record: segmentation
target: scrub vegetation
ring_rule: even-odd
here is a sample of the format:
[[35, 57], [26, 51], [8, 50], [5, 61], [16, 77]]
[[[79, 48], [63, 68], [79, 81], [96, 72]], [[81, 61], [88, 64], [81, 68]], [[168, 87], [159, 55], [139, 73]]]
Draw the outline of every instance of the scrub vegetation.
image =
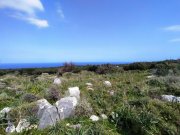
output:
[[[123, 65], [112, 65], [110, 64], [98, 65], [76, 66], [72, 63], [66, 63], [65, 66], [59, 68], [29, 69], [5, 70], [0, 70], [0, 110], [6, 107], [11, 107], [12, 109], [9, 113], [9, 117], [16, 126], [20, 119], [25, 118], [33, 125], [39, 124], [36, 116], [37, 110], [36, 101], [43, 98], [47, 99], [52, 105], [59, 99], [65, 96], [68, 88], [78, 86], [81, 92], [80, 101], [73, 117], [60, 121], [54, 126], [49, 127], [43, 130], [38, 130], [36, 127], [19, 133], [13, 133], [11, 134], [30, 135], [180, 135], [180, 103], [176, 102], [170, 102], [162, 100], [162, 95], [172, 95], [180, 97], [180, 60], [166, 60], [168, 61], [156, 62], [148, 62], [134, 63]], [[0, 119], [0, 134], [6, 134], [5, 129], [7, 126], [7, 119]], [[61, 85], [56, 85], [52, 83], [56, 77], [59, 77], [62, 81]], [[91, 115], [96, 115], [100, 117], [99, 121], [94, 122], [89, 119]], [[104, 80], [111, 82], [112, 86], [109, 87], [103, 84]], [[74, 128], [67, 126], [70, 125], [81, 124], [81, 128]], [[108, 119], [102, 119], [101, 117], [101, 113], [107, 115]], [[85, 83], [91, 83], [92, 85], [90, 90]]]

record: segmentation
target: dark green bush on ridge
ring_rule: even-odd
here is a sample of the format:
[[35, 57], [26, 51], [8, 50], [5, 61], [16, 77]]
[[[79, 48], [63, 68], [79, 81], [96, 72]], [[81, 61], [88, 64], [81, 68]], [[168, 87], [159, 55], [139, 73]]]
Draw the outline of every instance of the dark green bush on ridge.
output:
[[155, 64], [150, 62], [136, 62], [138, 63], [134, 63], [124, 66], [124, 70], [146, 70], [154, 68]]

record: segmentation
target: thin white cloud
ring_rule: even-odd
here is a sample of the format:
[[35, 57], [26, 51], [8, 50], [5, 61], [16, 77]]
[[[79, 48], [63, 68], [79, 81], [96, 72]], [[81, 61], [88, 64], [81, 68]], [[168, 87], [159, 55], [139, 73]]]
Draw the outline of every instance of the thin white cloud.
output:
[[45, 20], [33, 18], [27, 18], [27, 21], [30, 23], [35, 25], [40, 28], [44, 28], [49, 26], [47, 21]]
[[177, 38], [169, 40], [169, 42], [180, 42], [180, 38]]
[[180, 32], [180, 25], [173, 25], [171, 26], [165, 27], [164, 30], [169, 31], [176, 32]]
[[63, 11], [59, 6], [57, 9], [57, 13], [58, 13], [61, 19], [65, 19], [65, 16]]
[[61, 20], [65, 21], [63, 20], [65, 20], [65, 16], [63, 11], [59, 2], [57, 2], [56, 5], [56, 11]]
[[11, 16], [16, 17], [14, 18], [20, 19], [26, 21], [31, 24], [38, 26], [36, 27], [44, 28], [49, 26], [48, 23], [48, 21], [43, 19], [39, 19], [36, 15], [36, 12], [39, 11], [44, 11], [44, 8], [40, 0], [0, 0], [0, 8], [2, 9], [6, 8], [16, 11], [15, 13], [13, 12]]

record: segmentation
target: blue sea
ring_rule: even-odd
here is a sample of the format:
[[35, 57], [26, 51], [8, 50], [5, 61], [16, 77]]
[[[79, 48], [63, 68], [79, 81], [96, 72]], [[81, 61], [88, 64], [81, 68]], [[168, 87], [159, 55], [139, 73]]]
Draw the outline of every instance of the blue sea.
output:
[[[0, 69], [14, 69], [29, 68], [45, 68], [54, 67], [58, 67], [63, 66], [63, 63], [0, 63]], [[74, 64], [79, 66], [90, 65], [95, 65], [108, 64], [106, 63], [111, 64], [128, 64], [128, 62], [75, 62]]]

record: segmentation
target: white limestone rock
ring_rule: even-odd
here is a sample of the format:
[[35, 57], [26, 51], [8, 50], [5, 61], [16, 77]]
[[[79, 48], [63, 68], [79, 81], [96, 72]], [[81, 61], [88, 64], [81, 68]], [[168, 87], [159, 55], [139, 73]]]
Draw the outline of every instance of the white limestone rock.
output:
[[73, 104], [73, 107], [76, 107], [78, 103], [78, 100], [74, 97], [64, 97], [66, 98], [61, 98], [60, 100], [56, 102], [56, 106], [57, 106], [61, 103], [70, 102]]
[[0, 118], [5, 117], [6, 113], [7, 115], [11, 109], [10, 107], [6, 107], [0, 111]]
[[21, 132], [24, 130], [26, 130], [30, 125], [30, 123], [25, 119], [21, 119], [18, 124], [16, 128], [16, 132], [20, 133]]
[[108, 119], [108, 118], [105, 114], [101, 114], [102, 119]]
[[95, 91], [94, 90], [93, 88], [88, 88], [90, 87], [86, 88], [91, 91]]
[[104, 81], [104, 85], [108, 87], [111, 87], [112, 85], [110, 81]]
[[154, 75], [150, 75], [146, 77], [148, 78], [146, 79], [151, 79], [156, 77]]
[[66, 118], [68, 118], [73, 115], [75, 111], [75, 107], [77, 106], [78, 102], [77, 98], [75, 97], [65, 97], [56, 102], [55, 106], [52, 105], [45, 99], [38, 100], [37, 103], [39, 106], [38, 117], [40, 120], [39, 124], [38, 129], [43, 129], [49, 126], [52, 126], [56, 124], [56, 122]]
[[56, 124], [56, 122], [60, 120], [60, 116], [59, 115], [56, 107], [54, 106], [52, 106], [48, 108], [44, 110], [44, 111], [41, 118], [40, 119], [38, 129], [43, 129], [49, 126], [52, 126]]
[[41, 118], [43, 114], [46, 109], [52, 107], [52, 105], [45, 99], [41, 99], [37, 101], [37, 104], [39, 108], [38, 110], [37, 117], [40, 118]]
[[68, 118], [74, 114], [75, 109], [76, 105], [77, 107], [78, 101], [76, 97], [66, 97], [64, 98], [63, 98], [56, 102], [56, 107], [57, 107], [60, 118], [61, 119], [63, 119]]
[[163, 95], [161, 96], [164, 101], [172, 102], [176, 102], [180, 103], [180, 97], [178, 97], [171, 95]]
[[55, 78], [53, 84], [58, 85], [60, 85], [62, 82], [60, 78]]
[[69, 96], [72, 97], [76, 97], [79, 101], [80, 97], [80, 92], [79, 87], [70, 87], [69, 89], [68, 87]]
[[6, 107], [0, 111], [0, 113], [6, 114], [4, 113], [10, 113], [8, 112], [12, 109], [10, 107]]
[[93, 115], [90, 117], [90, 121], [91, 120], [95, 122], [95, 121], [99, 121], [99, 117], [95, 115]]
[[16, 129], [13, 123], [8, 123], [8, 127], [5, 129], [6, 133], [12, 133], [16, 131]]
[[94, 85], [91, 83], [86, 83], [86, 86], [91, 87]]

